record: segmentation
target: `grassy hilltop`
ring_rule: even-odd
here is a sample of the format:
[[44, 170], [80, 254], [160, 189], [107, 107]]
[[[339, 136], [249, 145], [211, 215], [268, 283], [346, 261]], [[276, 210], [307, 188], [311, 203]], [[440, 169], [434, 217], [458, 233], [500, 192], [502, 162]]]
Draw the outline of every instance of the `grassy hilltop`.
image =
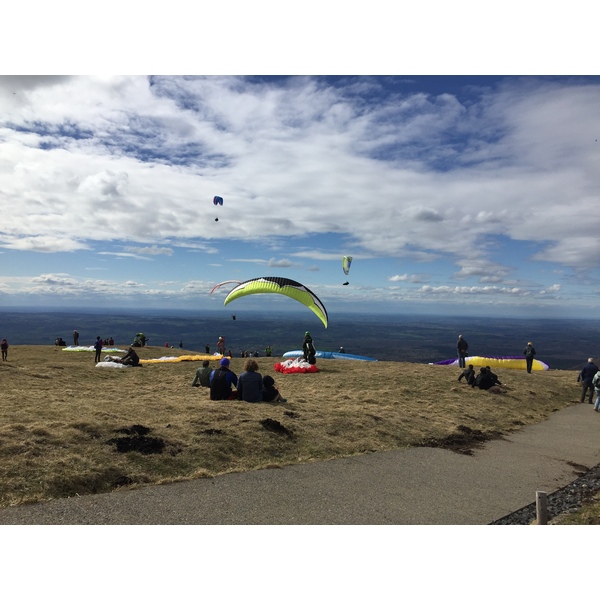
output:
[[[140, 486], [332, 458], [417, 445], [434, 445], [467, 451], [474, 444], [540, 421], [580, 398], [575, 371], [526, 372], [508, 369], [495, 369], [507, 392], [497, 395], [457, 382], [459, 368], [409, 363], [319, 360], [320, 373], [280, 375], [272, 367], [281, 358], [257, 358], [262, 375], [271, 374], [288, 404], [277, 405], [208, 400], [208, 389], [190, 387], [199, 362], [155, 363], [138, 368], [118, 369], [95, 368], [92, 352], [66, 352], [56, 346], [11, 346], [7, 362], [0, 362], [0, 507], [80, 494], [107, 492], [122, 486]], [[150, 347], [139, 349], [141, 359], [191, 354], [185, 350]], [[233, 357], [231, 367], [238, 375], [243, 371], [244, 359]]]

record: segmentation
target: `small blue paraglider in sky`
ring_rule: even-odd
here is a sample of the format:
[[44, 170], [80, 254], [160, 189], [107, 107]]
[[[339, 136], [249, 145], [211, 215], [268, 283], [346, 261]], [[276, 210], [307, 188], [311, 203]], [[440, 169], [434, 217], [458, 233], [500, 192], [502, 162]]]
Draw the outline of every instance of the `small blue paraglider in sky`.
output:
[[[219, 196], [214, 196], [213, 200], [213, 204], [216, 206], [223, 206], [223, 198]], [[218, 219], [219, 218], [215, 218], [216, 223]]]

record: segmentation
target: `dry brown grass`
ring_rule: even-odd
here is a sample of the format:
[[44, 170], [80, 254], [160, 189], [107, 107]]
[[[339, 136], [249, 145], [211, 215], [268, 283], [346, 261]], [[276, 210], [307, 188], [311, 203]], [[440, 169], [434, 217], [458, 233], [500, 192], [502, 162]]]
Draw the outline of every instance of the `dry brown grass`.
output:
[[[579, 399], [575, 372], [563, 371], [533, 372], [502, 369], [496, 370], [508, 392], [494, 395], [457, 382], [458, 368], [408, 363], [320, 360], [318, 374], [280, 375], [272, 367], [280, 358], [258, 358], [261, 374], [271, 374], [289, 403], [278, 405], [208, 400], [208, 389], [190, 387], [198, 362], [156, 363], [128, 369], [103, 369], [94, 367], [93, 352], [65, 352], [54, 346], [11, 346], [8, 362], [0, 363], [0, 507], [73, 495], [111, 491], [120, 484], [145, 485], [318, 460], [436, 442], [467, 428], [489, 435], [505, 433], [546, 418], [550, 414]], [[162, 453], [119, 452], [110, 440], [126, 436], [117, 430], [139, 425], [149, 428], [148, 436], [165, 441]], [[138, 352], [142, 358], [190, 354], [175, 348], [147, 347]], [[283, 432], [271, 431], [260, 423], [269, 418], [284, 427]], [[244, 359], [234, 357], [231, 368], [238, 374], [243, 370]]]

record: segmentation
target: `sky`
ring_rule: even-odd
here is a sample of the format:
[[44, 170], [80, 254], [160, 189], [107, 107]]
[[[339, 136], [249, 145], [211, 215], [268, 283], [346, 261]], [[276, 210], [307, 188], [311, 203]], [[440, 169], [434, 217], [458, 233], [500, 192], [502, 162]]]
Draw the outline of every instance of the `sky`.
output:
[[[299, 70], [292, 59], [287, 73], [261, 65], [226, 68], [181, 71], [153, 70], [151, 59], [136, 76], [110, 73], [135, 72], [127, 62], [61, 63], [46, 74], [25, 61], [21, 70], [0, 76], [0, 301], [3, 306], [130, 307], [240, 311], [259, 308], [293, 310], [287, 297], [247, 297], [223, 308], [223, 299], [233, 284], [209, 294], [217, 282], [267, 276], [287, 277], [304, 284], [320, 298], [330, 312], [416, 312], [526, 316], [581, 316], [598, 308], [600, 287], [600, 169], [600, 78], [596, 75], [553, 75], [551, 68], [515, 74], [447, 74], [428, 65], [400, 71], [392, 64], [374, 73], [323, 65], [339, 75]], [[354, 258], [347, 277], [340, 265], [344, 254]], [[213, 205], [213, 196], [223, 197], [223, 206]]]

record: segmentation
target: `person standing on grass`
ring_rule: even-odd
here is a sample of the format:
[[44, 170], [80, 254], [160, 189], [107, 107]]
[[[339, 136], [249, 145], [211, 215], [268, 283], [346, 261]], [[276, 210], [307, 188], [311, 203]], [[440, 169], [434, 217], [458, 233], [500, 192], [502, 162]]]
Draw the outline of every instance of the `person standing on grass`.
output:
[[302, 348], [304, 360], [305, 360], [312, 365], [316, 364], [316, 351], [313, 340], [309, 332], [306, 330]]
[[245, 370], [239, 377], [237, 386], [238, 398], [240, 400], [253, 403], [263, 401], [263, 377], [258, 371], [259, 366], [254, 359], [248, 359], [245, 364]]
[[524, 351], [525, 359], [526, 360], [527, 372], [531, 374], [534, 359], [536, 354], [536, 351], [532, 344], [533, 343], [529, 341]]
[[2, 356], [2, 361], [8, 361], [7, 356], [9, 345], [6, 339], [7, 338], [3, 338], [0, 343], [1, 354]]
[[466, 366], [466, 359], [468, 347], [469, 347], [467, 341], [459, 334], [457, 344], [457, 352], [459, 363], [459, 367], [464, 369]]
[[589, 391], [588, 403], [592, 404], [593, 400], [594, 388], [593, 379], [599, 369], [593, 362], [593, 358], [588, 358], [588, 362], [581, 371], [578, 376], [577, 382], [581, 382], [582, 388], [580, 402], [583, 403], [587, 392]]
[[74, 346], [78, 346], [79, 344], [79, 334], [77, 330], [74, 330], [73, 333], [73, 340]]
[[101, 358], [101, 352], [103, 345], [102, 341], [100, 337], [101, 336], [97, 336], [96, 341], [94, 345], [95, 353], [95, 363], [96, 363], [100, 362]]

